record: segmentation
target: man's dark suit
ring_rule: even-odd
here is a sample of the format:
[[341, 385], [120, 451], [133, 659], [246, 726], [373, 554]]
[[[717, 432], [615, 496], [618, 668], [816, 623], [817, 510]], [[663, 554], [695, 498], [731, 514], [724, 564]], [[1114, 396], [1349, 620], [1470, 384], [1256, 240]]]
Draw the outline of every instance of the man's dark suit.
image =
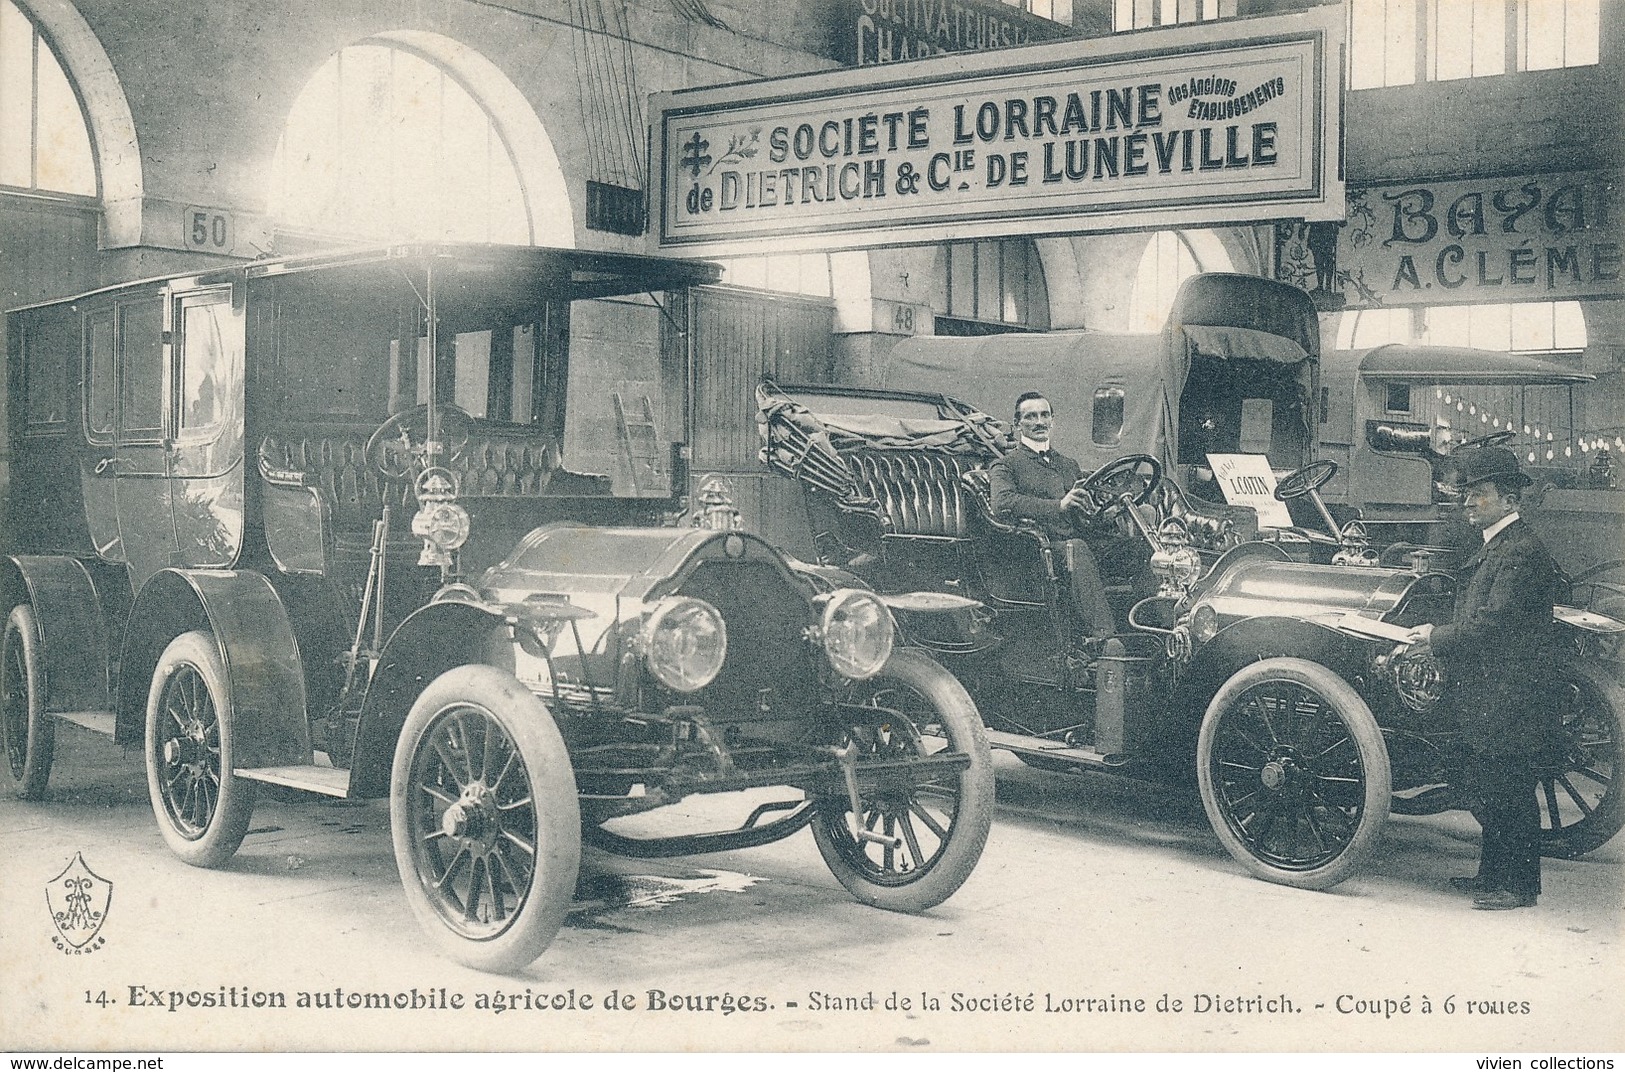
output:
[[1052, 448], [1043, 452], [1034, 451], [1023, 443], [1018, 443], [1015, 448], [990, 466], [989, 477], [992, 509], [1001, 516], [1035, 519], [1050, 535], [1063, 539], [1075, 536], [1070, 518], [1063, 515], [1059, 501], [1082, 477], [1081, 468], [1076, 461]]
[[1032, 519], [1053, 538], [1061, 541], [1060, 550], [1071, 582], [1074, 608], [1088, 619], [1089, 631], [1098, 636], [1112, 635], [1115, 627], [1096, 559], [1088, 544], [1075, 533], [1072, 520], [1061, 508], [1060, 501], [1082, 476], [1078, 462], [1054, 449], [1038, 452], [1019, 442], [1014, 449], [988, 467], [992, 511], [1003, 517]]
[[1483, 828], [1480, 875], [1487, 885], [1530, 896], [1540, 893], [1539, 817], [1534, 768], [1551, 745], [1555, 729], [1552, 709], [1545, 696], [1556, 651], [1552, 617], [1554, 603], [1566, 594], [1562, 571], [1527, 524], [1519, 518], [1497, 533], [1469, 562], [1472, 577], [1458, 597], [1451, 622], [1434, 627], [1429, 642], [1450, 675], [1452, 697], [1468, 748], [1475, 816]]

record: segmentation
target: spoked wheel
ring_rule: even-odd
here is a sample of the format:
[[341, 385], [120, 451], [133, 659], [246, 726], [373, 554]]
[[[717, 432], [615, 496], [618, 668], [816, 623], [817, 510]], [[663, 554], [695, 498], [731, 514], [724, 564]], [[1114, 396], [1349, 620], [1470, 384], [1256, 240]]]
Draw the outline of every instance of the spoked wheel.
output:
[[917, 775], [905, 766], [866, 780], [860, 775], [863, 815], [856, 817], [861, 829], [888, 839], [885, 843], [856, 838], [849, 825], [852, 808], [843, 787], [820, 798], [812, 829], [819, 850], [837, 880], [859, 901], [893, 911], [922, 912], [948, 899], [972, 873], [990, 830], [995, 790], [991, 756], [978, 709], [957, 680], [922, 652], [904, 649], [894, 652], [882, 673], [862, 684], [843, 712], [849, 723], [848, 744], [858, 747], [858, 762], [881, 760], [903, 761], [941, 753], [960, 753], [968, 758], [968, 767], [934, 776]]
[[1618, 784], [1625, 745], [1621, 724], [1625, 716], [1625, 691], [1600, 668], [1590, 663], [1575, 663], [1565, 669], [1555, 688], [1560, 738], [1557, 764], [1541, 772], [1538, 794], [1542, 816], [1542, 854], [1550, 857], [1573, 858], [1606, 844], [1625, 824], [1625, 799]]
[[580, 857], [580, 813], [568, 752], [548, 709], [511, 675], [490, 666], [466, 665], [441, 674], [419, 697], [408, 714], [393, 762], [390, 809], [394, 851], [409, 905], [420, 924], [448, 957], [479, 970], [512, 973], [530, 964], [546, 949], [565, 920], [576, 881]]
[[54, 721], [44, 713], [44, 679], [37, 626], [30, 605], [25, 604], [14, 607], [6, 622], [3, 641], [0, 646], [0, 686], [4, 688], [0, 702], [0, 731], [3, 735], [7, 762], [15, 795], [24, 800], [40, 799], [44, 792], [54, 757]]
[[175, 638], [160, 656], [149, 692], [146, 715], [145, 748], [149, 794], [160, 831], [171, 850], [184, 861], [198, 867], [218, 867], [235, 853], [248, 829], [255, 801], [255, 784], [233, 776], [233, 733], [228, 680], [223, 660], [211, 634], [196, 630]]
[[1376, 841], [1389, 810], [1391, 775], [1387, 753], [1375, 718], [1354, 689], [1326, 667], [1300, 659], [1276, 658], [1254, 663], [1231, 677], [1209, 704], [1199, 735], [1197, 769], [1201, 799], [1213, 827], [1226, 849], [1255, 875], [1270, 881], [1307, 889], [1327, 889], [1347, 876]]

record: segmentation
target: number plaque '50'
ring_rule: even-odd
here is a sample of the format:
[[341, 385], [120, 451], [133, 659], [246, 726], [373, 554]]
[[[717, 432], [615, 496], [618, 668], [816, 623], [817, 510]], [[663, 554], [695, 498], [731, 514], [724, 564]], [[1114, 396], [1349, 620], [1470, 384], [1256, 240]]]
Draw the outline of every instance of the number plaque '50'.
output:
[[190, 250], [224, 254], [232, 251], [234, 243], [234, 226], [230, 213], [221, 209], [189, 206], [184, 209], [183, 231], [185, 247]]

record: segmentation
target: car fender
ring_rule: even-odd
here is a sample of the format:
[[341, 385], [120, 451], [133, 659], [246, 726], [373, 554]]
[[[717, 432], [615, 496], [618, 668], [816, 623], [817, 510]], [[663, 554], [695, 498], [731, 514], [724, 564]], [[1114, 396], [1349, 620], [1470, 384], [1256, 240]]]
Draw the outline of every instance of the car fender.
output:
[[[956, 655], [973, 654], [996, 646], [1000, 639], [987, 627], [991, 618], [982, 602], [956, 594], [930, 591], [876, 593], [891, 612], [899, 633], [900, 644], [918, 646], [939, 654]], [[871, 584], [853, 572], [837, 567], [813, 564], [787, 557], [791, 571], [811, 580], [822, 594], [845, 587], [875, 592]]]
[[0, 620], [23, 602], [31, 604], [40, 636], [45, 683], [43, 708], [48, 712], [102, 711], [110, 708], [109, 634], [117, 624], [108, 618], [129, 605], [127, 574], [122, 570], [91, 570], [84, 562], [69, 556], [14, 555], [4, 558], [0, 591], [4, 598]]
[[784, 561], [793, 573], [804, 578], [820, 592], [829, 592], [843, 587], [848, 588], [872, 589], [871, 585], [855, 573], [837, 566], [808, 562], [786, 555]]
[[1365, 667], [1365, 644], [1321, 624], [1290, 616], [1261, 616], [1239, 620], [1219, 631], [1213, 639], [1198, 649], [1180, 680], [1180, 698], [1174, 709], [1188, 713], [1194, 731], [1213, 696], [1228, 678], [1247, 665], [1267, 658], [1292, 657], [1322, 664], [1359, 689], [1362, 683], [1358, 679]]
[[227, 669], [227, 686], [234, 739], [234, 766], [245, 768], [310, 764], [314, 760], [307, 718], [307, 697], [298, 644], [280, 597], [265, 575], [250, 571], [200, 570], [169, 568], [152, 575], [137, 595], [126, 625], [117, 695], [117, 742], [132, 744], [143, 741], [146, 702], [154, 669], [163, 650], [177, 635], [194, 630], [208, 630], [217, 642]]
[[921, 647], [941, 655], [967, 655], [991, 649], [1000, 643], [999, 637], [988, 627], [992, 617], [981, 601], [950, 593], [919, 591], [882, 595], [881, 599], [891, 611], [898, 628], [900, 643]]
[[513, 672], [512, 634], [502, 614], [472, 601], [444, 600], [428, 604], [409, 615], [392, 633], [384, 647], [365, 696], [352, 757], [349, 796], [359, 798], [387, 796], [395, 747], [407, 714], [420, 693], [440, 675], [463, 664], [483, 663]]

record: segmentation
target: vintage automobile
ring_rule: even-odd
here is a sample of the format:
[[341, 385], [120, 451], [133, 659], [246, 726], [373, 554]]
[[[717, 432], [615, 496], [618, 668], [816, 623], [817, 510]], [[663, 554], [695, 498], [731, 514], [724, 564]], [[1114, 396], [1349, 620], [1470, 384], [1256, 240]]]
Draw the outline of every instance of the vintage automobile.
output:
[[[1378, 546], [1430, 546], [1440, 548], [1444, 565], [1459, 560], [1477, 544], [1477, 533], [1461, 519], [1459, 495], [1451, 490], [1452, 453], [1479, 445], [1504, 445], [1534, 460], [1527, 465], [1539, 488], [1555, 481], [1572, 485], [1573, 472], [1549, 467], [1535, 441], [1543, 412], [1573, 427], [1574, 390], [1597, 377], [1545, 358], [1459, 347], [1389, 344], [1365, 351], [1333, 351], [1325, 355], [1322, 379], [1326, 403], [1320, 426], [1319, 456], [1339, 461], [1340, 475], [1322, 492], [1339, 513], [1358, 512], [1371, 541]], [[1625, 555], [1619, 510], [1592, 496], [1562, 488], [1528, 515], [1561, 563], [1573, 574]], [[1471, 401], [1496, 405], [1495, 421]]]
[[[1449, 619], [1457, 581], [1431, 567], [1426, 551], [1397, 568], [1383, 567], [1354, 524], [1333, 519], [1318, 491], [1338, 470], [1331, 460], [1311, 461], [1281, 478], [1275, 494], [1333, 528], [1313, 537], [1332, 551], [1328, 561], [1306, 561], [1310, 527], [1262, 535], [1250, 508], [1216, 505], [1191, 495], [1167, 474], [1179, 445], [1100, 461], [1098, 444], [1085, 483], [1098, 507], [1086, 520], [1098, 540], [1138, 539], [1147, 546], [1159, 593], [1135, 601], [1123, 575], [1105, 578], [1126, 628], [1103, 644], [1081, 639], [1050, 538], [1038, 527], [991, 513], [986, 468], [1010, 446], [1002, 424], [969, 402], [938, 391], [768, 384], [759, 387], [764, 463], [803, 486], [829, 582], [913, 593], [892, 603], [904, 636], [931, 650], [965, 683], [987, 720], [989, 741], [1035, 767], [1060, 771], [1108, 771], [1194, 783], [1217, 836], [1239, 862], [1261, 878], [1304, 888], [1327, 888], [1355, 871], [1391, 812], [1419, 814], [1460, 806], [1457, 741], [1442, 667], [1401, 643], [1411, 627]], [[1595, 611], [1563, 608], [1556, 624], [1573, 656], [1552, 669], [1551, 702], [1562, 731], [1542, 769], [1544, 852], [1573, 857], [1606, 843], [1625, 822], [1625, 800], [1614, 785], [1622, 760], [1625, 693], [1594, 655], [1625, 623]], [[1177, 340], [1191, 362], [1227, 362], [1248, 383], [1247, 361], [1283, 361], [1289, 340], [1263, 341], [1246, 333], [1265, 331], [1240, 301], [1205, 303], [1202, 322], [1185, 321]], [[1119, 401], [1057, 409], [1060, 430], [1073, 412], [1091, 442], [1102, 422], [1116, 428]], [[1000, 356], [1064, 353], [1077, 342], [1001, 339]], [[1185, 426], [1184, 415], [1165, 414], [1160, 435]], [[1295, 419], [1274, 425], [1289, 436], [1301, 433]]]
[[[918, 912], [949, 898], [976, 865], [989, 830], [994, 782], [981, 717], [962, 687], [925, 652], [897, 644], [891, 612], [870, 590], [827, 584], [754, 536], [730, 529], [728, 503], [708, 492], [701, 525], [681, 524], [682, 456], [644, 392], [687, 382], [686, 288], [718, 278], [712, 264], [578, 251], [467, 246], [411, 246], [266, 261], [111, 288], [9, 315], [11, 479], [3, 576], [3, 733], [9, 777], [24, 798], [44, 793], [59, 722], [78, 723], [141, 749], [162, 840], [186, 863], [214, 868], [238, 851], [261, 784], [338, 797], [388, 798], [395, 855], [412, 912], [449, 957], [485, 970], [512, 971], [536, 959], [562, 926], [576, 884], [582, 839], [617, 853], [658, 856], [764, 845], [808, 827], [834, 876], [862, 902]], [[776, 787], [736, 826], [694, 833], [634, 818], [688, 797]], [[561, 448], [572, 426], [617, 423], [625, 470], [617, 478], [567, 469]]]

